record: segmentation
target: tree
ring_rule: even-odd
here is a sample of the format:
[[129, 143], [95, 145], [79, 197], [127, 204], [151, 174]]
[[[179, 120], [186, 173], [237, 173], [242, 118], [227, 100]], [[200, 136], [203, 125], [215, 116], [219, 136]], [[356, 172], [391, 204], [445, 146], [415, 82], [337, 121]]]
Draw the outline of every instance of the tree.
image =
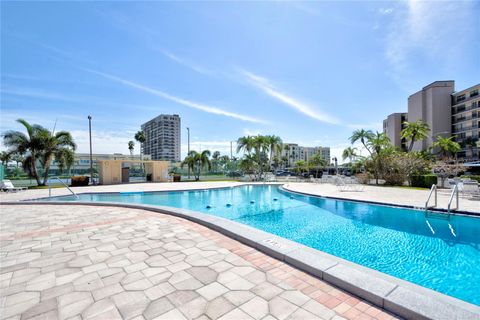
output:
[[135, 134], [134, 139], [141, 144], [141, 155], [143, 155], [144, 149], [143, 151], [143, 146], [146, 141], [146, 137], [144, 132], [142, 129]]
[[209, 171], [211, 167], [210, 156], [210, 150], [205, 150], [200, 153], [196, 152], [197, 151], [192, 150], [187, 156], [181, 164], [181, 167], [187, 166], [193, 172], [196, 181], [199, 181], [200, 176], [202, 168], [208, 168]]
[[297, 176], [299, 174], [302, 174], [305, 170], [306, 172], [307, 167], [307, 163], [303, 160], [299, 160], [295, 162], [295, 171], [297, 172]]
[[453, 141], [454, 136], [448, 137], [448, 138], [440, 136], [437, 136], [436, 140], [433, 144], [434, 149], [435, 148], [439, 148], [442, 155], [442, 158], [445, 159], [449, 157], [454, 155], [461, 150], [461, 146], [457, 142]]
[[12, 159], [12, 152], [8, 151], [3, 151], [0, 153], [0, 157], [1, 163], [2, 165], [7, 166], [8, 164]]
[[12, 156], [12, 160], [16, 163], [16, 167], [19, 168], [19, 165], [24, 162], [24, 158], [21, 154], [15, 153]]
[[347, 147], [347, 148], [343, 150], [342, 157], [343, 160], [349, 159], [350, 163], [352, 163], [354, 158], [357, 157], [356, 150], [357, 152], [357, 148], [351, 147]]
[[268, 135], [270, 136], [266, 136], [266, 143], [268, 144], [268, 148], [270, 152], [269, 161], [270, 168], [272, 165], [272, 163], [274, 159], [274, 155], [280, 152], [282, 148], [283, 142], [282, 144], [282, 139], [278, 136], [272, 135]]
[[474, 153], [473, 149], [477, 146], [478, 139], [476, 139], [470, 136], [469, 136], [465, 138], [464, 143], [465, 147], [467, 147], [470, 151], [471, 157], [474, 158]]
[[[74, 152], [76, 146], [70, 133], [65, 131], [53, 133], [39, 125], [33, 125], [22, 119], [18, 119], [17, 122], [23, 125], [27, 132], [27, 134], [17, 131], [8, 131], [3, 135], [4, 141], [4, 145], [11, 148], [11, 152], [21, 155], [27, 155], [24, 159], [23, 166], [24, 170], [31, 176], [35, 178], [39, 186], [44, 185], [48, 182], [48, 176], [51, 164], [54, 157], [58, 165], [61, 170], [72, 165], [74, 160]], [[42, 183], [36, 165], [38, 160], [43, 167], [44, 171], [44, 178]]]
[[74, 161], [74, 152], [76, 148], [76, 145], [70, 133], [66, 131], [61, 131], [54, 133], [47, 130], [41, 132], [42, 146], [39, 158], [44, 170], [44, 179], [42, 185], [46, 185], [48, 181], [48, 176], [52, 160], [54, 158], [58, 165], [60, 171], [70, 167]]
[[243, 151], [245, 153], [250, 155], [253, 150], [254, 150], [255, 144], [255, 137], [249, 136], [246, 136], [238, 138], [237, 143], [237, 154], [239, 151]]
[[427, 123], [426, 123], [421, 120], [417, 120], [416, 122], [404, 122], [404, 128], [401, 132], [401, 137], [411, 142], [408, 148], [409, 153], [413, 148], [415, 141], [422, 141], [428, 137], [428, 133], [430, 129]]
[[130, 140], [128, 143], [128, 148], [130, 152], [130, 155], [133, 156], [134, 148], [135, 144], [134, 141]]
[[371, 139], [374, 135], [372, 131], [370, 130], [358, 129], [353, 132], [351, 137], [349, 139], [352, 145], [353, 144], [360, 140], [360, 141], [365, 149], [371, 154], [372, 154], [371, 150], [369, 149], [367, 145], [367, 141]]
[[218, 172], [219, 171], [220, 157], [220, 153], [219, 151], [215, 151], [212, 156], [212, 160], [211, 161], [212, 167], [214, 172]]
[[445, 180], [450, 177], [454, 177], [458, 175], [460, 173], [468, 169], [464, 166], [460, 164], [456, 161], [444, 160], [440, 160], [442, 161], [437, 161], [433, 166], [433, 171], [441, 180], [441, 184], [443, 188], [445, 184]]
[[318, 153], [314, 155], [309, 159], [308, 164], [310, 167], [315, 168], [316, 173], [315, 177], [317, 178], [318, 177], [318, 173], [321, 168], [326, 166], [328, 163], [322, 156], [320, 153]]

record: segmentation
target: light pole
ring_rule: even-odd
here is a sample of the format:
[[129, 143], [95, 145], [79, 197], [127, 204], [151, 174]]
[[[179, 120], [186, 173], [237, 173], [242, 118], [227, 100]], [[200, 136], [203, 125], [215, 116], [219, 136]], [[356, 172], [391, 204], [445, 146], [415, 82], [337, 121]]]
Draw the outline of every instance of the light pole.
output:
[[230, 141], [230, 156], [231, 154], [230, 159], [234, 158], [233, 157], [233, 141]]
[[[187, 131], [188, 146], [187, 147], [187, 156], [189, 156], [190, 152], [190, 128], [188, 127], [186, 127]], [[188, 179], [190, 179], [190, 168], [188, 165]]]
[[332, 160], [334, 161], [335, 165], [335, 174], [338, 175], [338, 161], [337, 157], [333, 157]]
[[91, 126], [91, 121], [92, 117], [89, 115], [88, 114], [89, 126], [89, 137], [90, 155], [90, 176], [91, 182], [93, 185], [95, 184], [93, 176], [93, 165], [92, 148], [92, 143]]

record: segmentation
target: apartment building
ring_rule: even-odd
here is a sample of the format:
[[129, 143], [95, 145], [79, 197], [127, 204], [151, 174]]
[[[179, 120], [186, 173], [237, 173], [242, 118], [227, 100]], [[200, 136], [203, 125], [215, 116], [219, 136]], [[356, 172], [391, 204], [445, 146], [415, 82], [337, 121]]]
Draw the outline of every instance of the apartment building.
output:
[[401, 137], [401, 132], [404, 128], [404, 124], [408, 119], [408, 113], [393, 113], [386, 118], [383, 122], [383, 131], [394, 145], [399, 148], [403, 150], [407, 150], [406, 140]]
[[457, 157], [469, 159], [479, 159], [480, 155], [479, 141], [480, 135], [480, 84], [455, 93], [452, 96], [452, 133], [455, 137], [455, 140], [462, 146], [462, 150], [457, 155]]
[[175, 114], [171, 115], [162, 114], [143, 124], [140, 128], [144, 131], [145, 137], [145, 143], [142, 144], [142, 153], [150, 156], [152, 160], [156, 160], [181, 161], [181, 120], [179, 116]]
[[479, 155], [478, 138], [479, 140], [480, 110], [480, 84], [474, 86], [455, 93], [455, 81], [435, 81], [408, 97], [408, 113], [395, 113], [388, 116], [384, 121], [384, 132], [395, 146], [402, 149], [406, 149], [406, 141], [402, 141], [400, 133], [403, 128], [403, 121], [416, 122], [414, 121], [421, 120], [429, 125], [430, 131], [428, 137], [422, 141], [418, 141], [414, 143], [413, 150], [417, 151], [426, 150], [432, 146], [438, 136], [448, 137], [453, 135], [455, 140], [460, 143], [462, 149], [457, 155], [458, 158], [470, 159], [478, 159]]
[[297, 161], [302, 160], [308, 162], [314, 155], [319, 154], [321, 155], [323, 159], [330, 163], [330, 147], [323, 147], [319, 146], [315, 147], [304, 147], [294, 143], [287, 143], [283, 145], [283, 148], [279, 156], [282, 159], [286, 159], [286, 166], [293, 166]]

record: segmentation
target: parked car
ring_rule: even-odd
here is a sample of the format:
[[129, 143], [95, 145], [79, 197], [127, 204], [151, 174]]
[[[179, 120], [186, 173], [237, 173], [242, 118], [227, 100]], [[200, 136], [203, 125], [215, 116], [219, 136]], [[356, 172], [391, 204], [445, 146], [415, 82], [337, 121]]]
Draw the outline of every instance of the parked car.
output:
[[291, 176], [295, 175], [295, 174], [288, 171], [278, 171], [274, 174], [277, 176]]

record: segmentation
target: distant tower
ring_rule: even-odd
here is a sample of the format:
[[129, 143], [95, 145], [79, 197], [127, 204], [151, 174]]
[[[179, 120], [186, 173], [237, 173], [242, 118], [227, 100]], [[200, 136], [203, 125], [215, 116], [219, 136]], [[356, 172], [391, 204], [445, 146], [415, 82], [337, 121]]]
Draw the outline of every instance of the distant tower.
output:
[[140, 128], [144, 131], [145, 137], [145, 143], [142, 145], [144, 154], [150, 155], [152, 160], [158, 160], [181, 161], [181, 120], [178, 114], [170, 115], [162, 114], [143, 124]]

